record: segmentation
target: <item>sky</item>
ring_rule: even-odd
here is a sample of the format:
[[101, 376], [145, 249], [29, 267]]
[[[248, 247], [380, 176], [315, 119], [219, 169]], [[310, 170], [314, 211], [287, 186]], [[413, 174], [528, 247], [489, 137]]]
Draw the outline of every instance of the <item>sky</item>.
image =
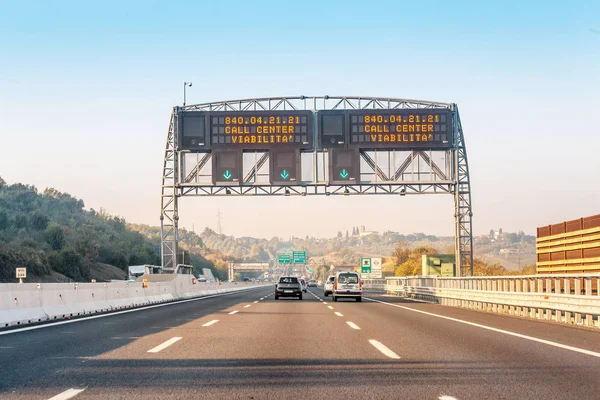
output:
[[[23, 182], [42, 189], [49, 186], [83, 199], [87, 208], [102, 209], [136, 223], [159, 225], [161, 172], [167, 130], [172, 106], [182, 104], [182, 82], [192, 81], [187, 103], [272, 96], [329, 95], [385, 96], [457, 103], [466, 139], [472, 185], [474, 233], [483, 234], [493, 228], [535, 234], [535, 227], [600, 213], [600, 2], [596, 1], [321, 1], [177, 1], [169, 2], [147, 1], [40, 1], [20, 2], [0, 0], [0, 176], [9, 183]], [[333, 196], [329, 197], [181, 198], [180, 226], [200, 232], [207, 226], [216, 230], [218, 210], [222, 213], [223, 233], [239, 236], [331, 236], [361, 224], [369, 230], [454, 235], [452, 196]]]

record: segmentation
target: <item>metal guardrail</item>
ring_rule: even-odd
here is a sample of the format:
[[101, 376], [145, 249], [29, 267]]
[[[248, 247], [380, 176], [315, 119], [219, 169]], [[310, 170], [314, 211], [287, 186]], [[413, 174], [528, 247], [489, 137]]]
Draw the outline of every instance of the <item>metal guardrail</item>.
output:
[[594, 274], [577, 274], [481, 277], [445, 278], [430, 276], [392, 277], [386, 279], [385, 292], [423, 301], [438, 303], [444, 305], [550, 321], [600, 328], [600, 273]]
[[386, 279], [364, 279], [362, 280], [363, 284], [363, 290], [367, 292], [385, 292]]

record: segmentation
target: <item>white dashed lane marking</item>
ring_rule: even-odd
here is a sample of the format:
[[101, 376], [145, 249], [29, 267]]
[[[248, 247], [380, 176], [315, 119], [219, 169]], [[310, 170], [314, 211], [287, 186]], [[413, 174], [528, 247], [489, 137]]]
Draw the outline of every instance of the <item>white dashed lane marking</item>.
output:
[[229, 314], [229, 315], [233, 315], [239, 312], [237, 311], [239, 310], [233, 310], [235, 311], [231, 311]]
[[248, 308], [252, 305], [249, 304], [247, 305], [245, 305], [244, 308]]
[[346, 322], [351, 328], [356, 330], [360, 330], [360, 326], [359, 328], [357, 325], [350, 321], [346, 321]]
[[331, 306], [328, 306], [329, 309], [335, 309]]
[[217, 323], [218, 322], [220, 321], [218, 320], [212, 320], [202, 325], [204, 327], [208, 327]]
[[387, 347], [381, 343], [376, 340], [372, 339], [368, 342], [372, 345], [383, 354], [388, 357], [394, 359], [400, 359], [400, 356], [399, 356]]
[[77, 389], [71, 388], [49, 399], [50, 400], [65, 400], [70, 399], [76, 396], [85, 390], [86, 389]]
[[182, 339], [182, 337], [174, 337], [157, 346], [149, 350], [148, 349], [148, 353], [157, 353], [170, 346], [178, 341]]
[[336, 315], [339, 317], [344, 317], [342, 316], [344, 315], [339, 312], [335, 312], [335, 316]]

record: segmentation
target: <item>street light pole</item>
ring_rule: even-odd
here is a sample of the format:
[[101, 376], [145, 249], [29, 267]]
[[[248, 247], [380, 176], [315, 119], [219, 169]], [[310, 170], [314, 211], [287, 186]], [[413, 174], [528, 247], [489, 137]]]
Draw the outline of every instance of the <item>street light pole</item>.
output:
[[183, 106], [187, 105], [186, 104], [186, 88], [187, 86], [192, 87], [192, 82], [184, 82], [183, 85], [183, 97], [184, 95], [183, 102]]

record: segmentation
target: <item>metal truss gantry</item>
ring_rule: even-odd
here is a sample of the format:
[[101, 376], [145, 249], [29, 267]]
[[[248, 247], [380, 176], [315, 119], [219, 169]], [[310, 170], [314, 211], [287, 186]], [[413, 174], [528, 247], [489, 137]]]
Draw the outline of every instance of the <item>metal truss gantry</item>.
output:
[[[178, 231], [178, 202], [180, 197], [191, 196], [231, 196], [390, 195], [445, 194], [454, 196], [455, 246], [457, 269], [464, 275], [473, 275], [472, 214], [470, 180], [465, 140], [456, 104], [391, 98], [319, 96], [315, 97], [300, 96], [238, 100], [207, 103], [173, 108], [167, 138], [164, 157], [161, 198], [161, 255], [163, 268], [172, 268], [177, 265]], [[356, 184], [333, 185], [329, 183], [327, 151], [321, 150], [303, 151], [302, 181], [291, 185], [270, 185], [268, 179], [268, 152], [249, 152], [242, 184], [235, 186], [214, 185], [211, 178], [212, 174], [211, 152], [191, 153], [179, 149], [177, 141], [177, 111], [254, 111], [364, 109], [425, 109], [429, 108], [447, 108], [453, 112], [454, 130], [454, 142], [451, 150], [360, 151], [360, 176]]]

